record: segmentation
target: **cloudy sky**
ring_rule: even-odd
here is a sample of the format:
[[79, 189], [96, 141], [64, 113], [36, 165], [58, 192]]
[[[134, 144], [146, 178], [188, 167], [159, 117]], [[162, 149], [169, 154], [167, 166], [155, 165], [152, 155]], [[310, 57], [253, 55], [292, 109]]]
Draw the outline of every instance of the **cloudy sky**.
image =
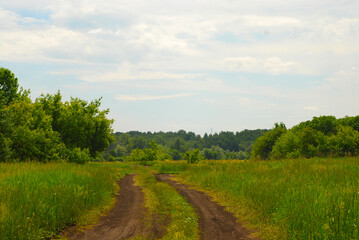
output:
[[103, 108], [110, 108], [110, 117], [115, 119], [114, 131], [138, 130], [143, 131], [176, 131], [182, 129], [198, 133], [226, 131], [240, 131], [244, 129], [271, 128], [275, 122], [283, 122], [289, 127], [319, 115], [333, 115], [337, 117], [359, 115], [359, 1], [355, 0], [200, 0], [128, 0], [0, 0], [0, 66], [8, 68], [15, 73], [24, 88], [31, 88], [33, 100], [42, 93], [55, 93], [59, 88], [66, 100], [73, 96], [89, 100], [102, 97]]

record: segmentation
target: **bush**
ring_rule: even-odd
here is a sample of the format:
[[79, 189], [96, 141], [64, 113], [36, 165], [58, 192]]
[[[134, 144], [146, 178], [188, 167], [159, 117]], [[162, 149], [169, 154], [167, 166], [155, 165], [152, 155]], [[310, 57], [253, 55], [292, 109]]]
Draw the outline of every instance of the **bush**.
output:
[[200, 150], [198, 149], [194, 149], [196, 150], [187, 151], [185, 154], [185, 159], [186, 159], [188, 163], [198, 163], [200, 159]]
[[286, 128], [284, 124], [280, 122], [280, 124], [276, 123], [274, 128], [271, 131], [267, 132], [262, 136], [257, 139], [254, 144], [251, 153], [251, 158], [254, 159], [266, 159], [270, 158], [270, 155], [275, 144], [277, 140], [282, 134], [286, 132]]
[[299, 153], [299, 148], [298, 150], [299, 144], [299, 138], [291, 131], [289, 131], [279, 137], [274, 146], [271, 153], [271, 159], [295, 158], [298, 158], [300, 154]]
[[87, 162], [91, 161], [92, 157], [91, 159], [89, 148], [81, 149], [77, 147], [68, 152], [68, 162], [78, 163], [79, 164], [83, 164]]

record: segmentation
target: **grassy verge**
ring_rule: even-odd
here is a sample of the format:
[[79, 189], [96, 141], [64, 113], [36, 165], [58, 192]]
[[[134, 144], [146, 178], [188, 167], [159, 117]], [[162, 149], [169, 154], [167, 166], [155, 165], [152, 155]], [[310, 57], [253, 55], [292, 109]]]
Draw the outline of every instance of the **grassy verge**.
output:
[[192, 206], [189, 205], [182, 196], [177, 193], [178, 192], [166, 183], [158, 182], [153, 175], [147, 169], [142, 169], [135, 179], [137, 185], [141, 186], [145, 194], [146, 207], [148, 208], [150, 214], [160, 219], [165, 220], [159, 222], [169, 222], [166, 233], [161, 239], [166, 240], [191, 240], [198, 239], [198, 230], [197, 217]]
[[164, 172], [183, 168], [183, 172], [177, 176], [181, 181], [192, 184], [198, 188], [206, 190], [219, 202], [224, 205], [242, 221], [247, 222], [252, 227], [259, 228], [259, 234], [265, 239], [359, 239], [359, 158], [343, 158], [339, 159], [308, 159], [258, 162], [250, 161], [203, 161], [199, 164], [184, 168], [182, 163], [162, 163], [155, 167]]
[[49, 238], [57, 235], [61, 230], [70, 225], [80, 225], [89, 224], [96, 220], [100, 212], [113, 203], [113, 194], [116, 190], [117, 185], [115, 183], [118, 178], [126, 172], [130, 171], [129, 166], [119, 167], [114, 164], [90, 164], [80, 165], [65, 163], [49, 163], [45, 164], [37, 163], [15, 163], [11, 164], [1, 163], [0, 169], [0, 239], [38, 239]]

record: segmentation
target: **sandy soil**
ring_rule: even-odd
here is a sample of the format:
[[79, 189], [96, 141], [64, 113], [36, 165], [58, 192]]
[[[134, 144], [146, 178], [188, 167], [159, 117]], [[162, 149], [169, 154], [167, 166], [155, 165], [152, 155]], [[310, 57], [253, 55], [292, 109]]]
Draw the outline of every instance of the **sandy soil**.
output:
[[255, 239], [250, 237], [250, 232], [241, 225], [232, 214], [228, 212], [221, 206], [211, 200], [209, 196], [202, 192], [192, 189], [188, 188], [188, 186], [170, 179], [170, 175], [166, 174], [158, 174], [156, 176], [157, 180], [165, 182], [169, 184], [175, 188], [187, 201], [195, 207], [197, 215], [199, 216], [199, 223], [201, 234], [201, 239], [208, 240], [228, 240], [251, 239]]

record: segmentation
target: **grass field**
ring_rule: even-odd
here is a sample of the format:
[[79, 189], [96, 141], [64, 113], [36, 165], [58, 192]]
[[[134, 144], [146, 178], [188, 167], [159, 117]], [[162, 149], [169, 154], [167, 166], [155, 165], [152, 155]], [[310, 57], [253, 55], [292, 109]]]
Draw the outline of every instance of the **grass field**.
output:
[[86, 225], [94, 222], [105, 209], [110, 207], [113, 202], [113, 193], [117, 190], [116, 180], [130, 172], [137, 172], [136, 183], [141, 186], [145, 194], [146, 206], [151, 214], [170, 219], [163, 239], [198, 239], [197, 218], [192, 207], [169, 185], [156, 181], [151, 169], [167, 173], [178, 173], [175, 178], [205, 191], [237, 216], [247, 227], [258, 230], [258, 235], [265, 239], [359, 239], [359, 158], [340, 158], [336, 159], [309, 159], [270, 161], [203, 161], [198, 164], [188, 164], [184, 162], [157, 162], [150, 169], [125, 163], [97, 163], [81, 165], [65, 163], [26, 163], [0, 164], [0, 239], [41, 239], [55, 236], [68, 225]]
[[41, 239], [48, 238], [57, 234], [66, 226], [77, 224], [79, 225], [88, 224], [94, 221], [105, 208], [111, 206], [113, 199], [112, 193], [116, 191], [116, 180], [125, 173], [131, 171], [129, 167], [124, 165], [122, 169], [118, 164], [91, 164], [81, 165], [65, 163], [46, 163], [48, 164], [34, 163], [9, 164], [1, 163], [0, 169], [0, 239]]
[[359, 158], [341, 158], [339, 159], [309, 159], [274, 161], [204, 161], [196, 165], [188, 165], [184, 163], [161, 163], [153, 166], [161, 172], [181, 172], [176, 178], [206, 191], [222, 204], [228, 206], [228, 210], [234, 213], [241, 220], [248, 223], [248, 226], [258, 228], [261, 236], [266, 239], [359, 239]]

